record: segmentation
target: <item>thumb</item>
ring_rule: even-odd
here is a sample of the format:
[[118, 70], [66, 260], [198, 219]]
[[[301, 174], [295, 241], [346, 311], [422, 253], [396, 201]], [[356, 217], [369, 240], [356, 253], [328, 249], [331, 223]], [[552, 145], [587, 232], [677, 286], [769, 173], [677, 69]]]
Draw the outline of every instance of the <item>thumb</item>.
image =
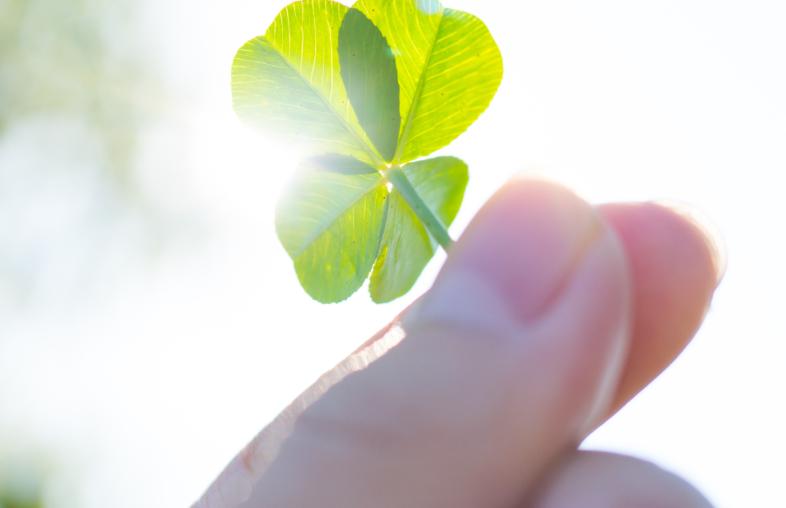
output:
[[561, 452], [577, 443], [585, 429], [604, 413], [615, 386], [627, 343], [630, 300], [626, 259], [616, 238], [591, 207], [564, 188], [544, 182], [515, 179], [507, 183], [479, 213], [454, 247], [434, 286], [402, 320], [406, 337], [377, 361], [345, 377], [299, 414], [272, 462], [266, 468], [243, 507], [449, 507], [453, 508], [506, 507], [523, 498], [537, 477]]
[[[626, 351], [632, 310], [628, 262], [623, 249], [612, 228], [606, 225], [596, 209], [565, 188], [546, 181], [517, 178], [508, 182], [477, 215], [451, 253], [434, 285], [404, 320], [408, 335], [430, 328], [473, 330], [473, 339], [480, 342], [499, 342], [514, 359], [515, 378], [510, 380], [511, 386], [554, 391], [526, 397], [527, 412], [532, 416], [534, 408], [528, 401], [544, 399], [537, 409], [552, 434], [560, 428], [565, 435], [559, 439], [582, 440], [584, 432], [575, 424], [592, 425], [606, 407], [614, 393]], [[562, 418], [571, 415], [572, 427]], [[561, 421], [546, 422], [548, 415]]]

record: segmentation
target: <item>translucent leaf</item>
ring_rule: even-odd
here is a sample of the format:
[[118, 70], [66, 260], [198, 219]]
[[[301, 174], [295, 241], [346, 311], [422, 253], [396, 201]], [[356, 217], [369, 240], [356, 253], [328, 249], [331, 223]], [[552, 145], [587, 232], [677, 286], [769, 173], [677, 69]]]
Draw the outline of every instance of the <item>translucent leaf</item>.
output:
[[[397, 191], [394, 190], [390, 193], [388, 215], [378, 258], [371, 277], [369, 289], [372, 299], [378, 303], [388, 302], [401, 296], [410, 290], [438, 247], [436, 243]], [[447, 227], [451, 224], [461, 205], [468, 178], [467, 164], [455, 157], [438, 157], [406, 164], [402, 169], [422, 198]]]
[[379, 173], [377, 169], [370, 165], [352, 157], [335, 154], [328, 154], [320, 156], [316, 156], [304, 159], [300, 164], [301, 168], [308, 169], [314, 171], [338, 173], [347, 175]]
[[400, 88], [400, 107], [402, 124], [394, 162], [406, 162], [430, 154], [447, 145], [467, 129], [489, 105], [501, 81], [503, 71], [501, 54], [494, 40], [483, 22], [471, 14], [451, 9], [444, 9], [437, 0], [359, 0], [353, 7], [363, 12], [379, 29], [390, 45], [396, 58]]
[[385, 217], [387, 190], [381, 174], [352, 175], [304, 170], [299, 172], [282, 195], [276, 207], [276, 230], [280, 241], [294, 262], [296, 272], [302, 286], [311, 297], [323, 304], [343, 301], [359, 289], [367, 278], [377, 256]]
[[338, 49], [341, 74], [351, 104], [363, 129], [385, 161], [391, 161], [394, 155], [401, 123], [399, 103], [399, 87], [396, 68], [396, 62], [390, 47], [376, 26], [361, 12], [351, 8], [345, 16], [341, 26]]
[[408, 292], [438, 247], [436, 241], [448, 249], [451, 241], [446, 229], [458, 212], [468, 177], [465, 163], [449, 156], [415, 161], [449, 144], [475, 121], [491, 101], [503, 77], [500, 52], [484, 24], [469, 13], [443, 8], [438, 0], [359, 0], [352, 9], [328, 0], [308, 0], [287, 5], [264, 35], [251, 40], [238, 51], [233, 65], [232, 84], [234, 108], [243, 123], [279, 139], [296, 143], [307, 158], [277, 207], [276, 227], [281, 242], [294, 261], [296, 272], [305, 290], [319, 302], [341, 302], [357, 290], [374, 267], [369, 290], [375, 302], [387, 302]]
[[336, 153], [351, 156], [378, 166], [382, 160], [360, 126], [348, 99], [339, 69], [338, 38], [343, 18], [349, 9], [342, 4], [328, 0], [306, 0], [292, 3], [280, 12], [265, 34], [249, 41], [237, 51], [232, 68], [232, 84], [233, 106], [238, 117], [244, 124], [271, 137], [295, 144], [306, 154]]

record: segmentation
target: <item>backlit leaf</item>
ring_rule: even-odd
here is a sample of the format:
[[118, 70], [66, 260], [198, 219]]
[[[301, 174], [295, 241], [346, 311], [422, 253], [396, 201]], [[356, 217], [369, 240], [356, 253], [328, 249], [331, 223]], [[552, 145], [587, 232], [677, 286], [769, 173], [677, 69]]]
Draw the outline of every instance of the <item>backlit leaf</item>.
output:
[[385, 161], [391, 161], [394, 155], [401, 122], [399, 106], [399, 87], [396, 68], [396, 62], [390, 47], [376, 26], [361, 12], [355, 9], [350, 9], [345, 16], [340, 29], [338, 51], [342, 78], [351, 104], [357, 116], [359, 123]]
[[350, 175], [302, 170], [296, 176], [280, 198], [276, 210], [276, 230], [280, 241], [294, 262], [295, 269], [302, 286], [311, 297], [322, 303], [342, 302], [360, 288], [367, 277], [377, 257], [385, 216], [387, 189], [381, 174]]
[[233, 105], [241, 122], [274, 138], [294, 143], [306, 158], [276, 207], [276, 230], [282, 244], [292, 259], [301, 285], [314, 299], [325, 303], [342, 301], [359, 289], [373, 268], [369, 289], [374, 302], [388, 302], [408, 292], [440, 245], [449, 250], [452, 243], [447, 231], [460, 207], [468, 178], [467, 165], [452, 156], [416, 161], [445, 146], [467, 129], [488, 106], [500, 83], [503, 69], [500, 52], [484, 23], [468, 13], [444, 8], [438, 0], [358, 0], [352, 9], [331, 0], [296, 1], [282, 10], [264, 35], [248, 41], [237, 53], [232, 68]]
[[467, 129], [489, 105], [501, 81], [503, 71], [501, 53], [484, 23], [475, 16], [458, 10], [446, 9], [436, 0], [360, 0], [353, 5], [374, 22], [390, 45], [396, 58], [400, 87], [400, 105], [402, 121], [395, 162], [406, 162], [430, 154], [447, 145]]
[[328, 154], [324, 155], [306, 158], [300, 163], [301, 168], [309, 169], [314, 171], [338, 173], [347, 175], [358, 174], [365, 174], [378, 173], [377, 169], [366, 163], [352, 157], [336, 154]]
[[232, 93], [235, 112], [244, 124], [269, 136], [295, 144], [307, 154], [337, 153], [351, 156], [379, 166], [380, 157], [360, 126], [348, 99], [339, 69], [338, 38], [343, 18], [349, 9], [340, 3], [327, 0], [306, 0], [292, 3], [280, 12], [265, 34], [248, 41], [236, 54], [232, 68]]

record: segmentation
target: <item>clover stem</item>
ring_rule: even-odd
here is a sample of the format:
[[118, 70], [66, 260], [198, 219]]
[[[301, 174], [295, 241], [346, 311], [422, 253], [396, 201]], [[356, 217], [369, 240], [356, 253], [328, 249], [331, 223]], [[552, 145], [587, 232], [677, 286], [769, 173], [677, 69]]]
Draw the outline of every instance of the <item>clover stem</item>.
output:
[[398, 165], [394, 165], [384, 171], [385, 176], [393, 185], [402, 197], [435, 240], [447, 251], [448, 251], [453, 242], [449, 235], [446, 227], [423, 200], [406, 176], [402, 169]]

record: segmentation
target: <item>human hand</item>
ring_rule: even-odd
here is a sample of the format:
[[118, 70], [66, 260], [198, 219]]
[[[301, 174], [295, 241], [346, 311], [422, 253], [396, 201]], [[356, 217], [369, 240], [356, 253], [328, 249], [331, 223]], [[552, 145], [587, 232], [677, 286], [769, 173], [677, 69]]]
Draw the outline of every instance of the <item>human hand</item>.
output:
[[514, 178], [490, 199], [454, 246], [434, 286], [396, 321], [311, 387], [242, 451], [194, 508], [367, 508], [523, 508], [710, 507], [709, 503], [686, 482], [646, 462], [617, 455], [577, 451], [578, 443], [646, 386], [680, 353], [700, 326], [723, 270], [723, 254], [705, 229], [672, 210], [655, 204], [615, 204], [592, 207], [566, 189], [546, 182]]

